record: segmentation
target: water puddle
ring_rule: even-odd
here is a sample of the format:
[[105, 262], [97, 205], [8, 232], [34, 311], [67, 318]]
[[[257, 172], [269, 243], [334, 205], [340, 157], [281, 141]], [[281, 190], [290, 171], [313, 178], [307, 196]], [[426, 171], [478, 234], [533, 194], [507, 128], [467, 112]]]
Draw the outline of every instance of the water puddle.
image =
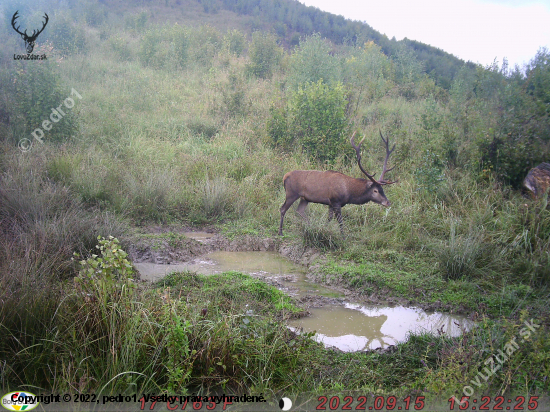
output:
[[[135, 263], [143, 279], [155, 281], [172, 272], [187, 270], [205, 274], [214, 274], [229, 271], [240, 271], [262, 279], [293, 296], [317, 295], [337, 298], [343, 305], [327, 305], [323, 307], [309, 309], [311, 316], [289, 322], [289, 327], [296, 331], [316, 332], [315, 339], [327, 346], [333, 346], [345, 351], [369, 350], [386, 347], [406, 340], [407, 334], [414, 331], [426, 331], [436, 333], [438, 329], [453, 337], [473, 327], [473, 323], [462, 316], [437, 313], [428, 313], [418, 308], [408, 307], [368, 307], [343, 301], [344, 295], [333, 290], [308, 281], [305, 269], [274, 252], [231, 252], [219, 251], [208, 254], [197, 260], [183, 264], [170, 265], [147, 263]], [[204, 233], [212, 238], [214, 234]], [[202, 232], [190, 232], [196, 234]]]
[[151, 281], [156, 281], [170, 273], [187, 270], [205, 274], [214, 274], [229, 271], [237, 271], [250, 274], [256, 277], [262, 278], [278, 286], [283, 290], [293, 296], [300, 297], [310, 293], [330, 297], [344, 297], [344, 295], [307, 280], [305, 269], [274, 252], [237, 252], [217, 251], [206, 255], [199, 259], [187, 263], [170, 265], [149, 263], [134, 263], [142, 278]]
[[428, 313], [421, 309], [412, 307], [367, 307], [347, 302], [344, 306], [332, 306], [310, 309], [311, 316], [291, 321], [289, 325], [296, 331], [302, 329], [307, 332], [316, 331], [315, 339], [327, 346], [333, 346], [343, 351], [352, 351], [369, 350], [386, 347], [406, 340], [407, 333], [424, 331], [435, 333], [440, 330], [451, 336], [458, 336], [465, 330], [470, 330], [474, 323], [462, 316], [437, 313]]

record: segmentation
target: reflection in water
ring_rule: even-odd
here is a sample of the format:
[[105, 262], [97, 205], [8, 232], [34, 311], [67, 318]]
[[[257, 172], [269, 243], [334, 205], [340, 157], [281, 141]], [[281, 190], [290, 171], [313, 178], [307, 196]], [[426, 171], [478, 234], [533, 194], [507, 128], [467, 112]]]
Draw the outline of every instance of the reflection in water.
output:
[[435, 333], [443, 327], [443, 331], [450, 336], [460, 336], [461, 330], [457, 323], [462, 326], [462, 330], [469, 330], [473, 326], [472, 322], [462, 316], [437, 313], [430, 314], [418, 308], [394, 307], [365, 307], [357, 304], [347, 303], [342, 307], [338, 306], [310, 309], [311, 316], [292, 321], [290, 325], [295, 330], [301, 328], [308, 332], [317, 331], [316, 339], [328, 346], [333, 346], [345, 351], [371, 350], [405, 341], [408, 333], [425, 331]]
[[[461, 329], [455, 323], [460, 323], [465, 331], [473, 328], [473, 323], [462, 316], [437, 313], [429, 314], [418, 308], [392, 307], [367, 307], [352, 303], [347, 303], [343, 306], [331, 306], [309, 309], [311, 316], [289, 322], [289, 326], [295, 330], [317, 331], [316, 339], [328, 346], [333, 346], [345, 351], [353, 351], [383, 348], [406, 340], [407, 333], [417, 331], [426, 331], [434, 333], [443, 326], [443, 331], [452, 336], [460, 335]], [[304, 268], [293, 263], [275, 252], [228, 252], [220, 251], [209, 254], [198, 260], [184, 264], [172, 265], [145, 263], [134, 264], [145, 280], [158, 280], [170, 272], [188, 270], [206, 274], [213, 274], [233, 270], [256, 275], [265, 278], [274, 278], [286, 288], [290, 288], [292, 295], [301, 296], [308, 294], [343, 297], [340, 293], [311, 282], [306, 279]]]

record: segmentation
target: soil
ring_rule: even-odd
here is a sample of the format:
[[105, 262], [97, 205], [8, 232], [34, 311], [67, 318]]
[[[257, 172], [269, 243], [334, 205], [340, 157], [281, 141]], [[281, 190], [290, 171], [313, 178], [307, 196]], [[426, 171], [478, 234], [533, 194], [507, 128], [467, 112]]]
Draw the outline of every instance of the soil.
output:
[[276, 251], [279, 245], [277, 241], [270, 238], [262, 238], [251, 236], [244, 236], [231, 240], [209, 228], [204, 229], [200, 232], [215, 233], [213, 237], [198, 241], [183, 235], [194, 230], [169, 227], [152, 227], [143, 234], [143, 229], [141, 234], [133, 234], [129, 240], [128, 252], [131, 260], [137, 263], [147, 262], [161, 264], [176, 264], [189, 262], [203, 255], [216, 251]]

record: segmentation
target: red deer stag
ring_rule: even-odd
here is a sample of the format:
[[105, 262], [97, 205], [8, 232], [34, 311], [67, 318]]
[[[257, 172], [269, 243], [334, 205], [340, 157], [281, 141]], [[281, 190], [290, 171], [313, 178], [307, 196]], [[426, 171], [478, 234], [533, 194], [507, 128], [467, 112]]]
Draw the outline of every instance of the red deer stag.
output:
[[324, 204], [329, 206], [329, 216], [327, 220], [331, 221], [335, 213], [343, 236], [343, 221], [340, 208], [348, 204], [364, 204], [371, 201], [387, 207], [391, 205], [384, 193], [382, 186], [397, 183], [384, 180], [384, 174], [390, 171], [395, 167], [388, 169], [387, 165], [390, 154], [395, 150], [395, 143], [390, 151], [388, 141], [379, 133], [385, 145], [386, 154], [380, 179], [376, 180], [373, 175], [368, 174], [361, 165], [361, 152], [360, 148], [364, 139], [356, 146], [354, 140], [355, 132], [349, 141], [356, 152], [359, 169], [370, 179], [355, 178], [333, 171], [314, 171], [297, 170], [286, 173], [283, 179], [286, 196], [286, 200], [280, 209], [281, 217], [279, 231], [279, 236], [283, 234], [282, 229], [285, 214], [292, 204], [299, 198], [301, 199], [296, 212], [306, 219], [305, 210], [309, 202]]

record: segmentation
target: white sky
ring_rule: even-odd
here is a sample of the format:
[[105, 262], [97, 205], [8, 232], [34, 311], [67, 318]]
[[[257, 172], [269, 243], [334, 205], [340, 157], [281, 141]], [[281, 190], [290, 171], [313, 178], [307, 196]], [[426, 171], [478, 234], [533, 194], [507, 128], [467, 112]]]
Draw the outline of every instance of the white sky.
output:
[[405, 37], [434, 46], [465, 60], [484, 65], [491, 64], [496, 58], [500, 65], [503, 58], [507, 58], [511, 68], [517, 63], [521, 66], [533, 58], [540, 47], [550, 47], [550, 0], [425, 0], [419, 1], [401, 0], [298, 0], [304, 4], [348, 18], [365, 22], [377, 31], [400, 40]]

